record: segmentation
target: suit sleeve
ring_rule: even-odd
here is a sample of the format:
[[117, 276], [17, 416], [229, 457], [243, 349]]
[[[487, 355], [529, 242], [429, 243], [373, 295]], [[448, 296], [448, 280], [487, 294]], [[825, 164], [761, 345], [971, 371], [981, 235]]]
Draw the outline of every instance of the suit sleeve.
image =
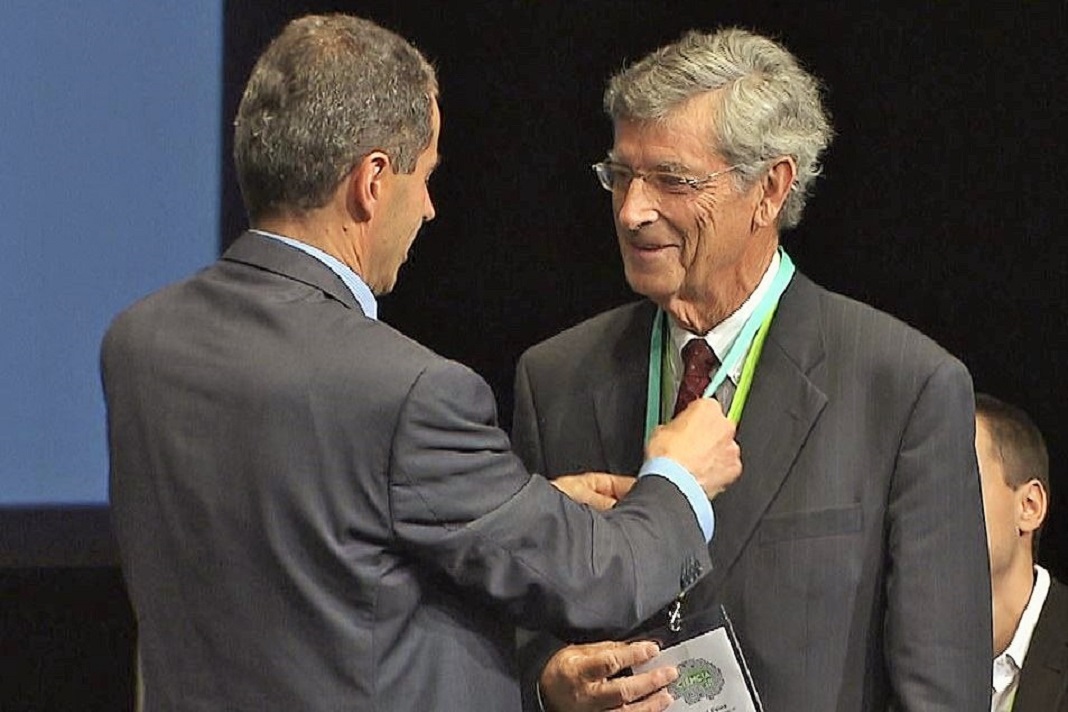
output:
[[[512, 424], [512, 440], [514, 451], [532, 472], [546, 473], [545, 461], [542, 451], [540, 429], [529, 370], [525, 356], [518, 361], [514, 391], [514, 406]], [[566, 644], [555, 636], [522, 629], [517, 632], [517, 653], [519, 665], [523, 712], [544, 712], [538, 689], [540, 676], [549, 659]]]
[[991, 610], [989, 568], [980, 487], [974, 445], [974, 398], [969, 377], [963, 366], [955, 360], [945, 360], [936, 368], [920, 392], [904, 432], [889, 498], [889, 558], [887, 576], [886, 657], [897, 709], [917, 711], [983, 710], [989, 707], [991, 664]]
[[634, 626], [677, 596], [684, 571], [708, 570], [708, 553], [694, 514], [677, 488], [662, 477], [644, 477], [623, 503], [604, 515], [571, 501], [542, 477], [529, 475], [510, 448], [507, 436], [496, 427], [494, 399], [487, 385], [466, 368], [448, 361], [435, 361], [415, 380], [397, 422], [390, 471], [390, 504], [394, 538], [416, 558], [441, 571], [459, 585], [479, 592], [506, 608], [520, 626], [581, 638], [619, 634]]

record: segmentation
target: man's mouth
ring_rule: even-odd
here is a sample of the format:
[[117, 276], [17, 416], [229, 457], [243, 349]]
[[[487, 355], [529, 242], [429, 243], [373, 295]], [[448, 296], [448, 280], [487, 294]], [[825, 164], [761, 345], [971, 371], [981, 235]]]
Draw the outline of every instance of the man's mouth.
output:
[[629, 241], [628, 243], [631, 248], [637, 252], [644, 254], [654, 254], [677, 247], [676, 245], [668, 243], [658, 243], [642, 241]]

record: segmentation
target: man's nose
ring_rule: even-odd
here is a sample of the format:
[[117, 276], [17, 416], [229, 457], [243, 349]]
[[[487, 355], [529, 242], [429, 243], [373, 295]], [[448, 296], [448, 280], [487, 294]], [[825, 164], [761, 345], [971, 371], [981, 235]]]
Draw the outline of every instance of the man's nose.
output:
[[627, 230], [636, 230], [640, 227], [654, 221], [657, 217], [657, 203], [651, 190], [642, 178], [635, 176], [629, 183], [620, 196], [616, 198], [618, 207], [617, 212], [619, 221]]

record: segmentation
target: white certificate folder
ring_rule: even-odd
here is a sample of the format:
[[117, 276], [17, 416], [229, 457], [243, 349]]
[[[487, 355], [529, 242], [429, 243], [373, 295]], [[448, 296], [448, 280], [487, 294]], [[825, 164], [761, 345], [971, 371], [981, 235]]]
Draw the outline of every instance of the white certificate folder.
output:
[[640, 638], [658, 642], [663, 650], [656, 658], [633, 669], [637, 673], [673, 664], [679, 671], [679, 678], [667, 688], [675, 699], [667, 712], [763, 712], [758, 695], [733, 629], [724, 609], [720, 606], [710, 612], [684, 620], [676, 632], [666, 628], [653, 631]]

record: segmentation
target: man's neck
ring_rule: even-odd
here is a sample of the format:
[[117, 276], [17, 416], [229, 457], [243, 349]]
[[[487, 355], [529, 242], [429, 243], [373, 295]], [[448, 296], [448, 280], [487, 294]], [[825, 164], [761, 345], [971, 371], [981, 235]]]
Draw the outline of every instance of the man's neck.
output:
[[367, 276], [363, 268], [366, 259], [363, 247], [364, 241], [360, 225], [333, 219], [327, 212], [331, 207], [327, 207], [301, 214], [285, 214], [257, 220], [253, 228], [273, 233], [294, 239], [317, 248], [333, 257], [346, 265], [362, 278]]
[[756, 289], [771, 263], [778, 245], [776, 238], [760, 251], [753, 250], [753, 257], [744, 257], [735, 264], [731, 270], [711, 280], [699, 295], [680, 294], [672, 299], [663, 307], [683, 329], [702, 337], [739, 309]]
[[994, 578], [992, 587], [993, 599], [993, 648], [995, 657], [1003, 653], [1011, 643], [1026, 607], [1030, 599], [1034, 585], [1034, 567], [1030, 556], [1020, 557], [1020, 561], [1014, 564], [1012, 570], [1004, 572]]

